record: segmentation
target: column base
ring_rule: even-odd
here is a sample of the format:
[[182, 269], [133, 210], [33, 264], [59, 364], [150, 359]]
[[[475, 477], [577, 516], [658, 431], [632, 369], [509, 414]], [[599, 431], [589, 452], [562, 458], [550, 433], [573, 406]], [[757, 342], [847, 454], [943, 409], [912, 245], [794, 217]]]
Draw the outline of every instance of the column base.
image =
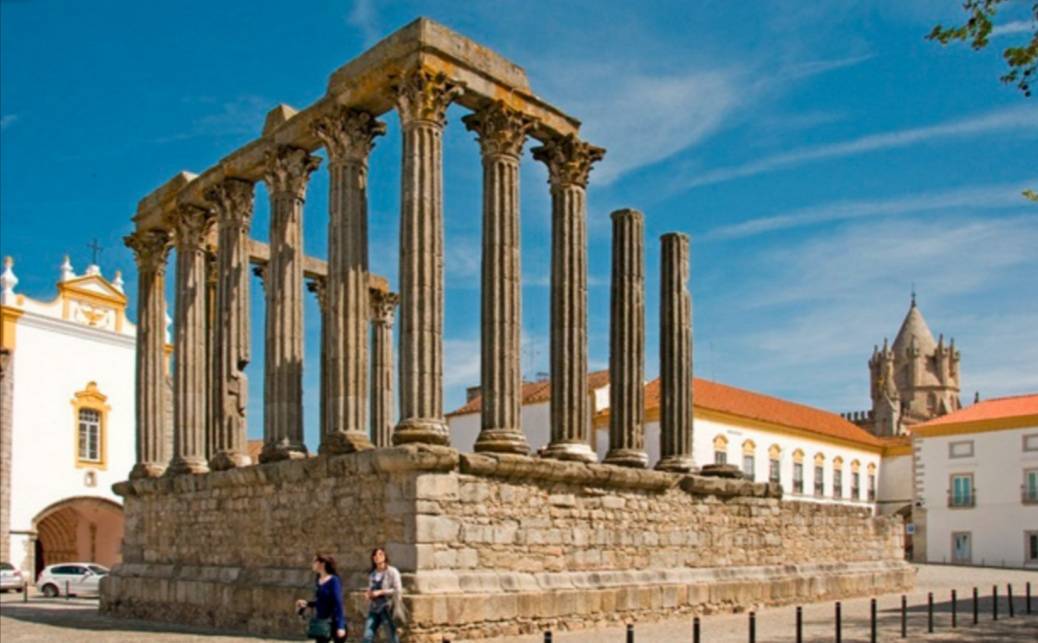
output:
[[539, 452], [541, 457], [562, 460], [586, 462], [597, 462], [597, 455], [586, 442], [553, 442]]
[[274, 462], [286, 460], [303, 459], [308, 458], [308, 453], [305, 445], [298, 443], [291, 443], [287, 439], [277, 442], [270, 442], [265, 444], [260, 454], [259, 459], [260, 463]]
[[449, 446], [449, 430], [445, 420], [438, 418], [409, 418], [400, 422], [394, 429], [392, 442], [394, 446], [410, 443], [422, 443]]
[[485, 452], [508, 453], [523, 455], [528, 455], [530, 448], [523, 434], [519, 429], [501, 428], [489, 428], [481, 430], [474, 447], [475, 452]]
[[249, 455], [240, 451], [226, 450], [217, 453], [209, 460], [209, 468], [213, 471], [227, 470], [252, 464], [252, 460]]
[[655, 469], [660, 471], [664, 471], [682, 473], [695, 473], [698, 469], [692, 456], [681, 456], [673, 455], [664, 457], [656, 464]]
[[169, 476], [187, 474], [203, 474], [209, 472], [209, 468], [204, 459], [198, 458], [183, 458], [175, 457], [165, 471], [165, 475]]
[[157, 463], [145, 462], [135, 464], [128, 477], [132, 480], [138, 479], [155, 478], [161, 477], [166, 472], [166, 466]]
[[604, 464], [609, 464], [635, 468], [646, 468], [648, 464], [648, 455], [645, 451], [636, 449], [611, 449], [607, 454], [603, 461]]
[[373, 449], [374, 446], [367, 434], [359, 431], [335, 431], [322, 436], [322, 443], [319, 448], [319, 453], [328, 455], [353, 453], [366, 450]]

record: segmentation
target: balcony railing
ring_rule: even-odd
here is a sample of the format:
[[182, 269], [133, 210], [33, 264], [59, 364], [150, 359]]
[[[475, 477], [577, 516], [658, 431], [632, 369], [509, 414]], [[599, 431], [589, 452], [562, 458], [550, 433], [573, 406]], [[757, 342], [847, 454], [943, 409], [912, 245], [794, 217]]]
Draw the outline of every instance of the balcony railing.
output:
[[953, 508], [971, 508], [976, 506], [976, 488], [967, 493], [956, 493], [948, 492], [948, 507]]
[[1021, 499], [1023, 504], [1038, 504], [1038, 488], [1022, 485], [1021, 488]]

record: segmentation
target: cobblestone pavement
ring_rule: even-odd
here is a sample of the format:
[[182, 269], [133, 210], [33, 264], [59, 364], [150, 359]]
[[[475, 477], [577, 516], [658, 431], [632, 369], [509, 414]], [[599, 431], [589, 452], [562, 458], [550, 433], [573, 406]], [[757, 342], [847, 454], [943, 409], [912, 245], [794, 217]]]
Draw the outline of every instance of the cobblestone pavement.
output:
[[[915, 590], [909, 594], [908, 641], [1038, 641], [1038, 572], [935, 566], [921, 566]], [[20, 594], [3, 594], [0, 600], [0, 627], [3, 643], [46, 641], [119, 641], [180, 642], [209, 640], [226, 641], [264, 641], [287, 640], [243, 636], [157, 623], [112, 619], [98, 614], [96, 599], [44, 599], [31, 594], [27, 604]], [[748, 614], [720, 614], [701, 617], [702, 642], [707, 643], [744, 642], [748, 640]], [[794, 641], [794, 606], [762, 609], [756, 613], [757, 641]], [[683, 618], [636, 625], [635, 633], [637, 643], [688, 643], [691, 639], [691, 618]], [[827, 602], [803, 606], [805, 641], [833, 641], [834, 604]], [[869, 599], [851, 599], [843, 602], [843, 642], [869, 641]], [[879, 641], [900, 640], [900, 595], [878, 596]], [[618, 643], [625, 640], [623, 626], [574, 632], [554, 632], [555, 643]], [[981, 593], [979, 624], [972, 625], [972, 586], [977, 586]], [[958, 629], [951, 629], [950, 589], [958, 591]], [[927, 592], [934, 593], [934, 633], [927, 633]], [[541, 643], [542, 635], [497, 639], [495, 643]], [[992, 620], [991, 588], [999, 584], [999, 619]], [[1025, 615], [1024, 589], [1026, 581], [1032, 584], [1032, 615]], [[1007, 583], [1013, 584], [1015, 617], [1008, 618]]]

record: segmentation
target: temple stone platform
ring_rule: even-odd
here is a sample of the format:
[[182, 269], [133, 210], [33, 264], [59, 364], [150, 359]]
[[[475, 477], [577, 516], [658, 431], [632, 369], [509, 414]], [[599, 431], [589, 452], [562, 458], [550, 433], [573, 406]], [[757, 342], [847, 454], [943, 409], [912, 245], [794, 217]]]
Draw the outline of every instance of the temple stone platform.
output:
[[481, 638], [557, 629], [577, 629], [630, 619], [643, 622], [684, 613], [702, 613], [902, 591], [912, 587], [915, 570], [903, 560], [903, 527], [899, 517], [875, 517], [868, 508], [783, 501], [779, 485], [502, 454], [462, 454], [446, 446], [414, 445], [262, 464], [209, 473], [134, 480], [115, 485], [125, 501], [126, 528], [122, 562], [102, 584], [101, 611], [116, 615], [207, 626], [257, 634], [299, 636], [303, 626], [293, 610], [293, 600], [312, 593], [310, 562], [315, 551], [330, 552], [340, 561], [354, 634], [359, 634], [369, 551], [383, 545], [402, 574], [410, 620], [403, 641], [439, 642], [444, 638]]

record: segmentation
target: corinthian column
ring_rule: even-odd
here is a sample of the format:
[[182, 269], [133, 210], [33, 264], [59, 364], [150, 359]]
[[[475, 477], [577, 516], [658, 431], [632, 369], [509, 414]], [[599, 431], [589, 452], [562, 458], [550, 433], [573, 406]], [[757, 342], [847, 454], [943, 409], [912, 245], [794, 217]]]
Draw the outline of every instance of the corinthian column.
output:
[[171, 235], [165, 230], [141, 230], [125, 237], [123, 242], [134, 251], [138, 272], [135, 397], [136, 401], [136, 463], [130, 474], [131, 479], [158, 477], [165, 471], [170, 455], [166, 446], [165, 411], [166, 387], [165, 352], [165, 276]]
[[327, 350], [324, 365], [327, 369], [326, 423], [322, 426], [321, 453], [346, 453], [372, 448], [366, 418], [368, 326], [370, 308], [368, 288], [367, 161], [375, 137], [385, 133], [385, 125], [367, 113], [344, 108], [339, 113], [316, 121], [314, 132], [323, 142], [329, 157], [330, 185], [328, 244], [329, 269], [326, 285], [327, 313], [324, 318], [328, 325], [325, 329]]
[[481, 146], [483, 170], [483, 218], [481, 320], [481, 431], [475, 445], [475, 451], [527, 453], [529, 448], [520, 426], [521, 396], [520, 335], [521, 331], [519, 161], [526, 135], [533, 123], [531, 119], [498, 101], [463, 119], [468, 129], [476, 132]]
[[644, 248], [643, 215], [637, 210], [625, 209], [612, 212], [613, 228], [611, 306], [610, 317], [610, 417], [609, 450], [604, 462], [611, 464], [643, 468], [647, 465], [648, 457], [644, 447], [644, 295]]
[[589, 443], [590, 420], [589, 393], [587, 385], [587, 275], [586, 186], [591, 166], [604, 156], [605, 150], [582, 141], [571, 135], [549, 141], [532, 150], [534, 158], [545, 163], [548, 168], [552, 202], [552, 248], [550, 314], [551, 327], [550, 370], [550, 395], [551, 441], [543, 453], [547, 457], [569, 460], [593, 461], [596, 456]]
[[218, 225], [216, 314], [215, 355], [214, 409], [211, 414], [214, 419], [211, 441], [210, 469], [221, 470], [251, 464], [247, 449], [247, 429], [246, 416], [248, 380], [244, 370], [250, 360], [249, 242], [249, 232], [254, 202], [254, 185], [250, 182], [237, 179], [227, 179], [207, 192], [206, 198], [214, 204]]
[[311, 173], [319, 167], [320, 159], [300, 148], [281, 146], [275, 151], [268, 152], [266, 181], [270, 195], [270, 258], [266, 270], [266, 302], [264, 408], [264, 446], [260, 456], [262, 462], [306, 457], [307, 452], [303, 439], [302, 381], [303, 357], [303, 259], [302, 216], [307, 184]]
[[207, 392], [210, 372], [207, 368], [206, 345], [206, 298], [207, 294], [206, 271], [207, 254], [204, 243], [213, 219], [209, 210], [189, 205], [181, 205], [174, 214], [176, 257], [176, 291], [174, 329], [174, 454], [167, 473], [174, 474], [207, 472], [205, 430], [207, 423]]
[[321, 314], [320, 335], [319, 341], [321, 358], [319, 378], [319, 424], [322, 440], [328, 431], [329, 416], [328, 411], [328, 399], [329, 361], [327, 357], [329, 351], [328, 347], [330, 322], [328, 312], [328, 301], [326, 283], [326, 277], [317, 277], [307, 281], [307, 290], [314, 294]]
[[690, 252], [688, 236], [678, 233], [669, 233], [661, 236], [660, 359], [661, 402], [660, 415], [660, 445], [661, 459], [655, 468], [663, 470], [685, 472], [695, 470], [692, 447], [693, 433], [693, 386], [691, 298], [688, 288]]
[[392, 447], [393, 422], [392, 403], [393, 350], [392, 340], [394, 312], [399, 300], [397, 293], [379, 291], [371, 289], [371, 302], [372, 352], [370, 397], [371, 419], [371, 433], [376, 447]]
[[447, 106], [462, 92], [462, 87], [442, 74], [418, 69], [406, 73], [394, 88], [394, 96], [403, 131], [403, 146], [401, 184], [400, 257], [400, 420], [393, 434], [393, 444], [415, 442], [449, 444], [449, 434], [442, 407], [443, 358], [442, 354], [444, 303], [442, 158], [442, 137]]

